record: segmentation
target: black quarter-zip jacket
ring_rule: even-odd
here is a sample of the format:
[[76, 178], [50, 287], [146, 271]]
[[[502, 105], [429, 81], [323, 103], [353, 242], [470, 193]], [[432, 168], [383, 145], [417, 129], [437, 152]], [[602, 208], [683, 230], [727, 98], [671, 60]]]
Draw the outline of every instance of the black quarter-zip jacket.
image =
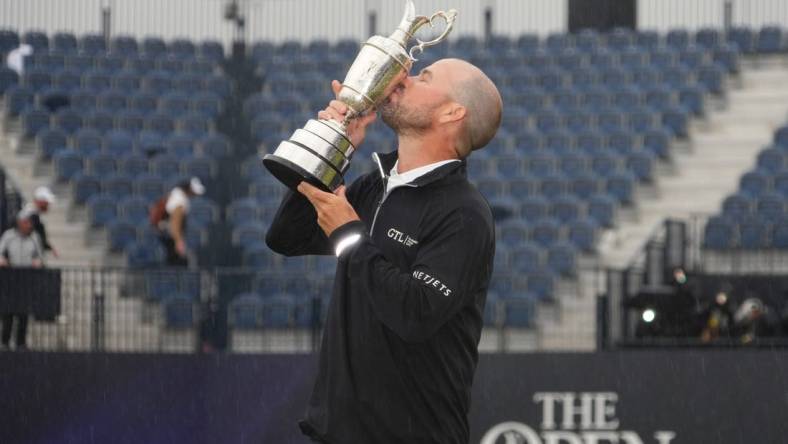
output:
[[336, 244], [351, 234], [361, 234], [361, 240], [340, 255], [323, 335], [316, 382], [300, 429], [311, 438], [329, 444], [375, 444], [468, 443], [469, 435], [467, 416], [470, 404], [470, 391], [478, 357], [477, 349], [481, 334], [483, 308], [492, 271], [495, 243], [492, 216], [487, 202], [466, 178], [464, 161], [448, 163], [415, 180], [410, 186], [400, 186], [385, 195], [385, 177], [380, 173], [391, 169], [397, 158], [396, 152], [381, 156], [381, 172], [364, 175], [348, 188], [346, 195], [361, 219], [336, 229], [329, 238], [318, 228], [315, 209], [301, 194], [288, 191], [265, 238], [271, 249], [285, 255], [333, 254]]

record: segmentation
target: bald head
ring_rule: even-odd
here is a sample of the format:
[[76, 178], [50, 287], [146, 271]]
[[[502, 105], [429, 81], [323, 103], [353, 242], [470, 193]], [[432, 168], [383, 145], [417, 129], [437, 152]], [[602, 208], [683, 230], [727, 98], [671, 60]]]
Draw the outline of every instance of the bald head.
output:
[[457, 59], [446, 59], [435, 63], [446, 64], [455, 76], [451, 85], [451, 94], [454, 100], [466, 109], [466, 116], [464, 120], [464, 135], [459, 142], [457, 148], [460, 157], [466, 157], [470, 152], [481, 148], [488, 144], [495, 135], [501, 123], [502, 107], [502, 98], [495, 84], [477, 67], [467, 62]]

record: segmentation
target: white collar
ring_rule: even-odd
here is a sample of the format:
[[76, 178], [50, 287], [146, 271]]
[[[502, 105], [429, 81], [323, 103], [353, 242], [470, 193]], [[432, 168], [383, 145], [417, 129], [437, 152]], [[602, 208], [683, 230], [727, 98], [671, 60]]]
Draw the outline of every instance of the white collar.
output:
[[397, 172], [398, 160], [390, 170], [387, 185], [387, 192], [391, 192], [394, 188], [407, 185], [419, 178], [446, 164], [459, 161], [459, 159], [450, 159], [433, 163], [416, 168], [400, 174]]

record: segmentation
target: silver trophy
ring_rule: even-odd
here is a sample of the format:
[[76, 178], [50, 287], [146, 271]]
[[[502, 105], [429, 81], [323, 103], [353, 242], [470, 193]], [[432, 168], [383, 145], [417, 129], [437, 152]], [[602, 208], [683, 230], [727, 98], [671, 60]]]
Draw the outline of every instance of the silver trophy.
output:
[[[347, 126], [350, 121], [370, 111], [391, 94], [398, 83], [408, 75], [417, 54], [423, 52], [424, 48], [438, 44], [446, 38], [451, 31], [457, 14], [455, 10], [437, 12], [430, 17], [416, 15], [413, 0], [407, 0], [403, 18], [397, 29], [388, 37], [373, 36], [365, 42], [348, 72], [337, 98], [348, 106], [349, 110], [342, 122], [312, 119], [301, 129], [296, 130], [289, 139], [280, 143], [275, 152], [264, 156], [263, 164], [275, 177], [290, 188], [295, 189], [301, 181], [306, 181], [324, 190], [333, 191], [344, 182], [343, 176], [349, 167], [351, 158], [356, 149], [347, 136]], [[407, 46], [417, 30], [426, 24], [434, 26], [433, 21], [439, 17], [446, 21], [446, 28], [436, 39], [427, 42], [416, 39], [417, 44], [407, 51]]]

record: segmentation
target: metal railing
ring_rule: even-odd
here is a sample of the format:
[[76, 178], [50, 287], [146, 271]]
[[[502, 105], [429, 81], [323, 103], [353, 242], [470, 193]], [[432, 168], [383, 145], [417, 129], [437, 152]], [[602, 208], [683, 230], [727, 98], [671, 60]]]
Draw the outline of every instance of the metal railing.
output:
[[[0, 269], [0, 313], [25, 313], [29, 318], [26, 345], [29, 349], [41, 351], [192, 353], [222, 351], [233, 353], [311, 353], [319, 348], [322, 329], [333, 285], [333, 277], [311, 277], [302, 273], [277, 273], [245, 269], [182, 270], [178, 269], [138, 270], [119, 268]], [[599, 266], [580, 266], [576, 279], [563, 279], [556, 283], [556, 297], [552, 302], [523, 299], [518, 321], [506, 318], [516, 315], [502, 300], [491, 300], [486, 308], [484, 329], [479, 349], [483, 352], [521, 352], [541, 350], [589, 350], [594, 348], [594, 309], [592, 303], [581, 323], [574, 313], [571, 319], [563, 319], [562, 306], [582, 298], [593, 298], [603, 290]], [[531, 315], [530, 320], [523, 321], [523, 310]], [[14, 333], [10, 344], [12, 349], [18, 341]]]

